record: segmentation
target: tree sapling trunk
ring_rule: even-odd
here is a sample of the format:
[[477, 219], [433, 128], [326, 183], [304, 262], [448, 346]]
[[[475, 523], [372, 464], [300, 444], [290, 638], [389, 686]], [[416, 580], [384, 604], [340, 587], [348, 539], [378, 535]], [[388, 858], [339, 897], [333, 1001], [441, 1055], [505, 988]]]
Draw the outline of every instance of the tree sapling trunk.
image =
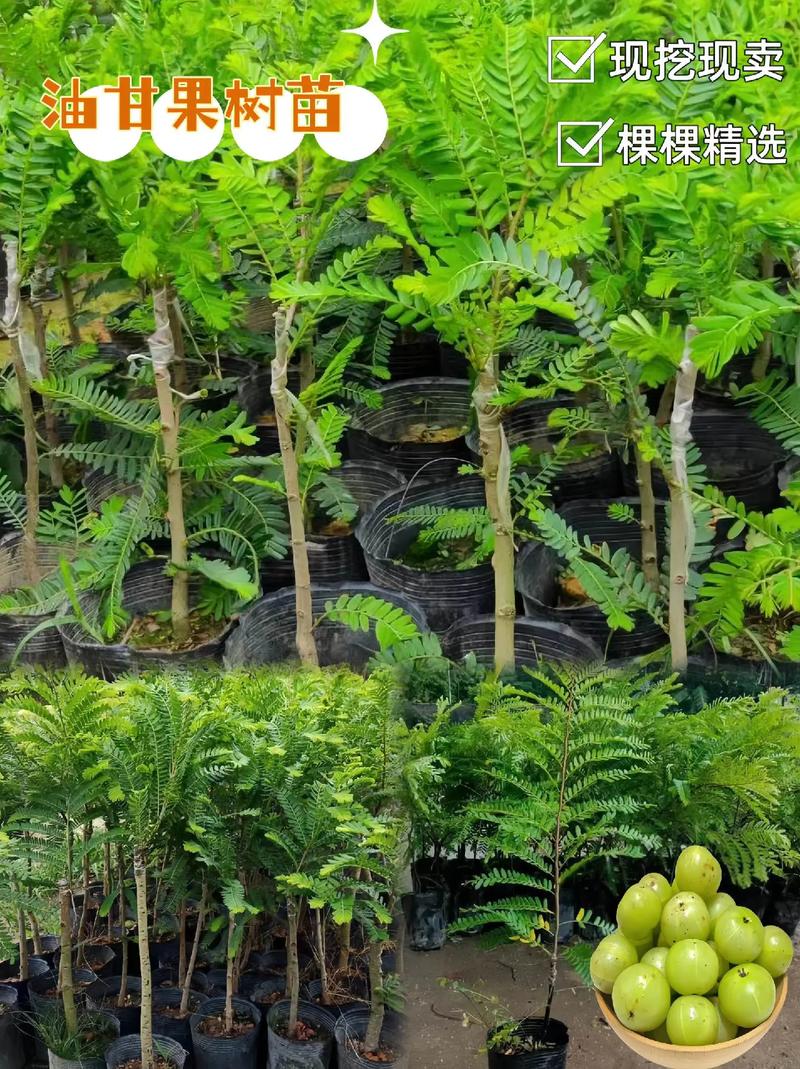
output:
[[292, 437], [290, 404], [287, 387], [290, 346], [290, 332], [296, 309], [294, 305], [288, 309], [280, 308], [275, 311], [276, 351], [272, 364], [271, 393], [274, 404], [286, 491], [295, 582], [296, 638], [297, 653], [303, 664], [317, 666], [319, 662], [313, 631], [313, 607], [309, 564], [297, 458]]
[[67, 1035], [72, 1036], [77, 1035], [78, 1027], [77, 1009], [75, 1003], [72, 966], [71, 921], [71, 895], [69, 885], [66, 880], [60, 880], [59, 885], [60, 931], [61, 966], [60, 971], [60, 990], [63, 1006]]
[[288, 1037], [294, 1038], [297, 1030], [300, 988], [300, 976], [298, 950], [298, 905], [294, 897], [288, 897], [287, 902], [288, 934], [287, 947], [287, 987], [290, 1000], [290, 1011], [288, 1025]]
[[129, 970], [129, 943], [126, 925], [125, 874], [125, 869], [123, 849], [120, 844], [117, 854], [117, 864], [119, 891], [119, 917], [121, 936], [121, 960], [120, 987], [118, 995], [118, 1008], [124, 1007], [127, 996], [127, 989]]
[[[48, 444], [50, 480], [54, 489], [60, 490], [64, 483], [63, 462], [57, 451], [60, 444], [57, 417], [50, 399], [43, 396], [41, 400], [45, 426], [45, 436]], [[34, 337], [39, 356], [40, 376], [45, 379], [48, 374], [48, 364], [46, 326], [43, 309], [39, 294], [44, 285], [44, 271], [41, 267], [36, 273], [31, 285], [31, 309], [34, 326]]]
[[179, 444], [179, 409], [174, 401], [170, 375], [170, 365], [174, 357], [174, 348], [169, 319], [167, 291], [164, 286], [153, 293], [156, 330], [147, 340], [153, 366], [159, 407], [166, 474], [168, 510], [167, 515], [170, 528], [171, 564], [173, 568], [171, 610], [173, 635], [176, 645], [186, 644], [190, 637], [189, 614], [189, 585], [187, 543]]
[[40, 577], [37, 557], [36, 534], [39, 518], [40, 473], [35, 416], [23, 350], [33, 351], [33, 345], [24, 346], [22, 336], [25, 330], [21, 313], [20, 276], [18, 261], [18, 242], [11, 240], [5, 243], [5, 252], [7, 268], [7, 291], [2, 327], [8, 338], [19, 392], [21, 415], [23, 424], [26, 473], [25, 485], [26, 515], [22, 538], [23, 580], [30, 585], [36, 583]]
[[134, 854], [134, 874], [136, 893], [138, 944], [139, 943], [141, 987], [141, 1020], [140, 1029], [141, 1051], [141, 1069], [155, 1069], [155, 1058], [152, 1016], [153, 1006], [152, 993], [152, 977], [150, 959], [147, 899], [147, 870], [146, 857], [142, 851], [136, 850]]
[[692, 340], [697, 334], [696, 328], [688, 326], [685, 333], [685, 346], [677, 377], [671, 424], [671, 474], [669, 482], [671, 507], [670, 547], [669, 625], [672, 667], [674, 671], [685, 672], [688, 662], [685, 611], [686, 592], [691, 556], [694, 543], [694, 521], [688, 496], [687, 446], [691, 438], [690, 431], [697, 371], [691, 355]]
[[483, 459], [483, 474], [487, 506], [494, 530], [494, 551], [492, 560], [495, 590], [495, 671], [513, 670], [515, 661], [514, 639], [516, 608], [513, 526], [510, 487], [510, 453], [500, 419], [500, 408], [491, 402], [498, 391], [493, 357], [489, 357], [479, 372], [473, 394], [473, 401], [477, 416], [480, 452]]
[[383, 946], [382, 942], [376, 939], [371, 944], [369, 950], [370, 1012], [364, 1043], [365, 1052], [373, 1054], [379, 1052], [385, 1013], [382, 961], [382, 954]]
[[233, 999], [234, 995], [234, 970], [236, 954], [235, 948], [236, 916], [233, 912], [229, 912], [226, 969], [226, 995], [224, 1017], [225, 1032], [230, 1035], [233, 1031], [234, 1019]]
[[318, 907], [314, 911], [315, 934], [317, 949], [317, 954], [320, 973], [321, 989], [321, 1001], [323, 1005], [328, 1005], [330, 1001], [327, 964], [326, 959], [325, 930], [322, 912]]
[[71, 344], [75, 347], [79, 346], [82, 341], [78, 325], [72, 286], [67, 269], [69, 262], [69, 250], [67, 245], [62, 245], [59, 251], [59, 277], [69, 331]]
[[207, 885], [204, 879], [195, 933], [191, 952], [182, 985], [182, 996], [180, 1006], [180, 1017], [185, 1017], [189, 1010], [189, 1000], [192, 981], [197, 961], [204, 924], [207, 898]]
[[351, 940], [351, 922], [348, 921], [341, 924], [338, 929], [339, 935], [339, 946], [338, 971], [343, 972], [349, 971]]
[[636, 479], [639, 491], [642, 562], [642, 570], [648, 585], [657, 591], [659, 582], [658, 554], [655, 498], [653, 490], [652, 471], [652, 464], [644, 459], [638, 447], [634, 447], [636, 463]]

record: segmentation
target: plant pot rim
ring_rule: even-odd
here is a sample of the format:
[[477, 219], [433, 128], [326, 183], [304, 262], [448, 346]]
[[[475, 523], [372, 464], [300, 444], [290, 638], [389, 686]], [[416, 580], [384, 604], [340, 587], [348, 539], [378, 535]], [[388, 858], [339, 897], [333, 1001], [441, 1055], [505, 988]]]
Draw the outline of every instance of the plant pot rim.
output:
[[650, 1039], [624, 1027], [614, 1013], [606, 997], [595, 989], [596, 1000], [606, 1022], [627, 1047], [652, 1063], [670, 1069], [712, 1069], [730, 1062], [754, 1048], [774, 1025], [783, 1010], [788, 992], [788, 979], [785, 975], [777, 981], [775, 1006], [770, 1016], [761, 1024], [729, 1041], [701, 1047], [669, 1044]]

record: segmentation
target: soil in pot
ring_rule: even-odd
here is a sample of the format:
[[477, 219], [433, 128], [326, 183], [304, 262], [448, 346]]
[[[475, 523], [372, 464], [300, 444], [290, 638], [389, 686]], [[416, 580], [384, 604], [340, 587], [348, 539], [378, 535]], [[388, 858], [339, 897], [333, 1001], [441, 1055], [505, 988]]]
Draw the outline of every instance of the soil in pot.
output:
[[189, 613], [189, 623], [190, 633], [188, 639], [178, 644], [173, 637], [171, 616], [167, 613], [152, 613], [148, 615], [135, 617], [122, 640], [135, 649], [157, 651], [184, 651], [197, 647], [218, 637], [228, 626], [226, 620], [215, 620], [197, 610]]
[[206, 1001], [191, 1018], [190, 1024], [195, 1066], [200, 1069], [255, 1069], [258, 1060], [261, 1026], [261, 1016], [258, 1007], [239, 997], [233, 999], [234, 1027], [232, 1031], [226, 1031], [224, 1020], [225, 998], [216, 998]]
[[408, 478], [415, 475], [425, 480], [443, 480], [454, 474], [466, 452], [464, 437], [470, 418], [470, 387], [466, 380], [442, 378], [417, 378], [389, 384], [378, 389], [383, 404], [377, 410], [359, 406], [354, 413], [347, 434], [350, 455], [362, 461], [376, 461], [390, 464]]
[[235, 1039], [250, 1033], [256, 1028], [256, 1024], [250, 1016], [234, 1012], [232, 1028], [227, 1029], [223, 1014], [205, 1017], [197, 1028], [203, 1035], [216, 1039]]
[[342, 1017], [337, 1023], [335, 1033], [338, 1055], [339, 1069], [360, 1069], [373, 1065], [398, 1066], [402, 1059], [401, 1044], [403, 1027], [390, 1017], [384, 1019], [378, 1049], [371, 1051], [366, 1049], [365, 1040], [369, 1022], [369, 1009], [361, 1008]]
[[289, 1001], [282, 1001], [273, 1006], [269, 1011], [267, 1019], [269, 1035], [268, 1046], [269, 1054], [268, 1069], [281, 1069], [285, 1066], [307, 1067], [311, 1069], [329, 1065], [332, 1048], [335, 1023], [335, 1016], [328, 1009], [304, 1001], [300, 1001], [297, 1028], [293, 1036], [288, 1036]]

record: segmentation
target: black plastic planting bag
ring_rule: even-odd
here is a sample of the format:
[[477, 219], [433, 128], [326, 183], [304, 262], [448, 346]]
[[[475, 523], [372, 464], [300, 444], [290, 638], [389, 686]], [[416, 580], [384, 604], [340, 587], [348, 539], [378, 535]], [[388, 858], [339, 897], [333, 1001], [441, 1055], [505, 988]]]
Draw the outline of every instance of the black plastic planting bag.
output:
[[[116, 1069], [131, 1060], [141, 1058], [141, 1037], [132, 1035], [124, 1037], [113, 1042], [106, 1054], [106, 1069]], [[164, 1036], [154, 1035], [154, 1044], [156, 1055], [161, 1057], [170, 1062], [174, 1069], [183, 1069], [187, 1058], [187, 1053], [178, 1043]]]
[[[312, 585], [311, 592], [315, 624], [314, 633], [321, 666], [345, 664], [357, 669], [363, 668], [379, 647], [373, 628], [366, 632], [354, 631], [346, 626], [324, 618], [325, 606], [328, 601], [335, 602], [343, 595], [361, 594], [391, 603], [410, 615], [422, 632], [427, 626], [424, 612], [412, 601], [398, 592], [383, 590], [368, 583], [350, 583]], [[226, 644], [224, 662], [227, 668], [268, 664], [296, 658], [295, 636], [296, 628], [295, 593], [292, 587], [268, 595], [253, 603], [241, 616], [239, 624]]]
[[378, 586], [404, 594], [414, 599], [423, 609], [433, 630], [442, 632], [459, 619], [491, 610], [494, 594], [494, 576], [490, 560], [467, 569], [424, 570], [405, 563], [404, 556], [420, 532], [422, 524], [398, 519], [410, 510], [420, 507], [444, 508], [450, 510], [465, 510], [485, 507], [485, 485], [479, 476], [468, 476], [442, 484], [410, 484], [384, 496], [359, 523], [356, 534], [363, 550], [370, 578]]
[[329, 1010], [311, 1003], [300, 1001], [298, 1020], [316, 1030], [319, 1038], [302, 1041], [290, 1039], [282, 1034], [289, 1014], [289, 1002], [284, 1000], [274, 1005], [267, 1014], [268, 1032], [268, 1056], [267, 1069], [328, 1069], [332, 1055], [335, 1018]]
[[[55, 668], [64, 666], [65, 658], [61, 637], [53, 622], [53, 614], [0, 614], [0, 665], [9, 665], [17, 655], [20, 664]], [[0, 537], [0, 593], [10, 593], [23, 584], [22, 538], [17, 532]], [[53, 546], [38, 546], [37, 551], [37, 561], [43, 575], [58, 567], [59, 553]]]
[[[337, 1047], [338, 1069], [365, 1069], [376, 1064], [376, 1060], [363, 1057], [359, 1054], [359, 1046], [366, 1036], [370, 1016], [369, 1009], [358, 1009], [341, 1016], [336, 1025], [335, 1034]], [[403, 1051], [403, 1029], [404, 1019], [398, 1016], [385, 1018], [381, 1032], [381, 1045], [384, 1051], [384, 1059], [391, 1050], [391, 1060], [380, 1060], [380, 1065], [396, 1069], [407, 1065], [407, 1058]]]
[[[69, 662], [80, 666], [90, 673], [110, 680], [125, 673], [164, 668], [175, 668], [219, 661], [226, 638], [235, 625], [231, 623], [223, 632], [199, 646], [186, 651], [152, 650], [139, 650], [123, 643], [105, 645], [97, 641], [77, 623], [68, 623], [59, 628]], [[171, 582], [164, 572], [164, 562], [147, 562], [132, 567], [123, 583], [123, 607], [134, 615], [169, 610], [171, 598]], [[90, 618], [96, 610], [98, 598], [90, 594], [83, 599], [83, 609]], [[197, 584], [190, 585], [190, 597], [194, 600], [197, 596]]]
[[3, 983], [0, 987], [0, 1069], [24, 1069], [25, 1063], [25, 1056], [22, 1037], [17, 1027], [17, 1005], [18, 997], [16, 989]]
[[[566, 1024], [551, 1018], [547, 1033], [547, 1048], [509, 1055], [503, 1054], [497, 1049], [488, 1049], [488, 1069], [565, 1069], [567, 1062], [567, 1055], [569, 1036]], [[543, 1030], [543, 1018], [531, 1018], [521, 1021], [514, 1034], [518, 1037], [540, 1042]]]

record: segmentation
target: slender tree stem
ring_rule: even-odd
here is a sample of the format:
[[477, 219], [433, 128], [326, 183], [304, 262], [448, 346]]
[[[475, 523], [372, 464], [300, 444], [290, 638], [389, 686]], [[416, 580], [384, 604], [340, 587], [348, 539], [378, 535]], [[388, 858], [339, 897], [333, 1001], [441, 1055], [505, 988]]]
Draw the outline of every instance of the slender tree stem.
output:
[[474, 406], [477, 414], [480, 450], [483, 460], [483, 475], [487, 506], [494, 529], [494, 551], [492, 560], [495, 590], [495, 667], [496, 671], [513, 670], [515, 661], [514, 641], [516, 610], [513, 527], [510, 487], [510, 452], [500, 420], [500, 408], [491, 402], [498, 390], [493, 358], [488, 358], [479, 372], [473, 395]]
[[71, 892], [67, 881], [62, 879], [59, 883], [60, 928], [61, 967], [60, 972], [60, 991], [64, 1012], [67, 1034], [72, 1037], [77, 1034], [78, 1028], [77, 1011], [74, 994], [72, 962], [71, 927]]
[[180, 1007], [180, 1016], [185, 1017], [189, 1009], [189, 999], [192, 981], [197, 961], [204, 924], [207, 901], [207, 884], [204, 878], [196, 928], [192, 948], [183, 983], [182, 997]]
[[319, 908], [314, 909], [315, 935], [320, 973], [321, 985], [321, 1002], [325, 1005], [329, 1004], [330, 1000], [326, 954], [324, 924], [322, 912]]
[[285, 481], [295, 582], [296, 636], [297, 653], [303, 664], [317, 666], [319, 662], [313, 631], [313, 608], [310, 573], [305, 531], [305, 522], [300, 491], [299, 468], [292, 438], [290, 406], [287, 389], [288, 367], [290, 344], [290, 331], [296, 310], [296, 305], [288, 309], [280, 308], [275, 311], [276, 350], [272, 365], [271, 393], [273, 398]]
[[[50, 481], [54, 489], [59, 490], [64, 484], [63, 460], [56, 452], [60, 444], [57, 417], [50, 399], [42, 396], [41, 401], [44, 417], [46, 439], [48, 444]], [[46, 325], [41, 301], [32, 298], [31, 305], [34, 327], [34, 337], [39, 354], [40, 372], [42, 378], [46, 378], [49, 372], [47, 349]]]
[[162, 287], [153, 294], [156, 330], [148, 340], [154, 370], [156, 389], [159, 407], [167, 486], [167, 515], [170, 527], [171, 563], [173, 567], [171, 612], [173, 636], [177, 645], [185, 644], [190, 636], [189, 613], [189, 576], [186, 567], [188, 559], [179, 441], [179, 410], [174, 402], [171, 385], [170, 365], [174, 355], [174, 346], [170, 328], [166, 287]]
[[365, 1052], [370, 1053], [378, 1053], [385, 1014], [382, 962], [382, 954], [383, 944], [378, 940], [374, 940], [369, 947], [370, 1013], [364, 1044]]
[[292, 897], [288, 897], [287, 902], [288, 933], [287, 956], [287, 985], [290, 1001], [290, 1011], [288, 1025], [288, 1035], [291, 1039], [296, 1037], [298, 1018], [300, 987], [300, 979], [298, 949], [298, 912], [297, 901]]
[[138, 941], [140, 960], [141, 992], [141, 1022], [140, 1026], [141, 1048], [141, 1069], [155, 1069], [155, 1058], [152, 1017], [152, 977], [150, 959], [147, 896], [147, 867], [146, 858], [142, 851], [137, 849], [134, 854], [134, 875], [136, 891]]
[[179, 945], [178, 968], [178, 985], [182, 987], [184, 982], [186, 970], [187, 944], [187, 911], [186, 900], [182, 899], [180, 904], [179, 913]]
[[639, 490], [641, 538], [642, 567], [645, 578], [652, 589], [657, 591], [659, 583], [658, 555], [655, 499], [653, 489], [651, 462], [645, 460], [638, 447], [634, 446], [636, 465], [636, 477]]
[[59, 277], [66, 314], [71, 344], [78, 347], [82, 340], [77, 321], [73, 288], [67, 270], [69, 259], [69, 252], [67, 244], [63, 244], [59, 251]]
[[224, 1017], [225, 1032], [230, 1035], [233, 1031], [234, 1019], [233, 999], [234, 995], [234, 969], [235, 961], [234, 940], [236, 929], [236, 915], [230, 911], [228, 921], [228, 938], [226, 972], [226, 995]]
[[670, 483], [671, 517], [670, 532], [670, 567], [669, 622], [672, 667], [675, 672], [685, 672], [688, 663], [685, 610], [686, 589], [694, 538], [694, 522], [688, 498], [687, 446], [691, 438], [690, 430], [697, 373], [691, 354], [692, 340], [698, 331], [690, 325], [686, 328], [684, 352], [677, 375], [671, 427], [672, 461]]
[[[19, 951], [20, 979], [25, 980], [29, 979], [29, 956], [27, 944], [27, 931], [25, 910], [21, 906], [17, 911], [17, 931]], [[21, 896], [21, 889], [17, 883], [15, 886], [16, 893]]]
[[121, 936], [121, 967], [120, 988], [118, 996], [118, 1008], [124, 1007], [126, 1002], [129, 970], [129, 942], [126, 924], [125, 871], [124, 855], [122, 846], [118, 844], [117, 853], [117, 865], [119, 889], [119, 917]]
[[338, 972], [344, 972], [349, 971], [351, 940], [351, 922], [345, 922], [339, 926], [339, 947]]
[[41, 956], [42, 950], [41, 935], [38, 920], [34, 912], [30, 910], [29, 916], [31, 931], [31, 935], [34, 953], [35, 956]]

